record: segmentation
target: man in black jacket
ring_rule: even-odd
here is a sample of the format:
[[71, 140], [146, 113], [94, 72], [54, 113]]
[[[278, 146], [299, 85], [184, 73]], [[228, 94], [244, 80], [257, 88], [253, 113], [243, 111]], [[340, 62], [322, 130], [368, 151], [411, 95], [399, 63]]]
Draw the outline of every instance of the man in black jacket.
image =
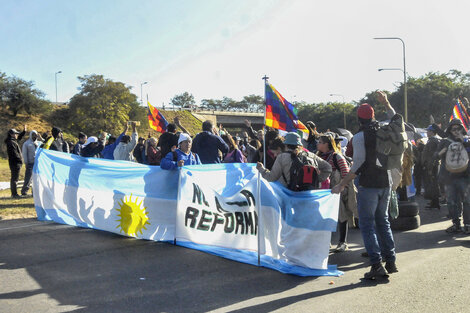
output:
[[21, 151], [18, 143], [26, 133], [27, 127], [25, 124], [23, 130], [20, 134], [16, 129], [10, 129], [5, 140], [5, 144], [7, 145], [7, 150], [9, 165], [11, 173], [11, 177], [10, 184], [11, 194], [12, 198], [20, 198], [17, 192], [17, 184], [19, 177], [19, 173], [23, 162], [22, 157]]

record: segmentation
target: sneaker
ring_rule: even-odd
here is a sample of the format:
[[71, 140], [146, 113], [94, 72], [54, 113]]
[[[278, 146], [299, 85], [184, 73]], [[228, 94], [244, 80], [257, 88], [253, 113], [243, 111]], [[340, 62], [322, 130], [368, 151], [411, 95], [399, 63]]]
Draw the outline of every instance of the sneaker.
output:
[[384, 278], [388, 277], [388, 275], [386, 271], [381, 262], [378, 263], [374, 264], [373, 264], [370, 271], [364, 274], [364, 277], [365, 279], [374, 280], [377, 278]]
[[470, 225], [466, 224], [463, 228], [464, 235], [465, 234], [470, 235]]
[[18, 199], [23, 198], [19, 195], [17, 193], [16, 195], [12, 195], [13, 200], [14, 199]]
[[385, 268], [389, 274], [398, 272], [398, 270], [396, 266], [396, 263], [391, 261], [387, 261], [385, 265]]
[[347, 250], [348, 250], [348, 245], [344, 242], [339, 242], [337, 246], [334, 251], [337, 252], [343, 252]]
[[447, 228], [446, 231], [448, 233], [458, 233], [462, 231], [462, 227], [461, 229], [460, 225], [453, 224], [453, 225]]

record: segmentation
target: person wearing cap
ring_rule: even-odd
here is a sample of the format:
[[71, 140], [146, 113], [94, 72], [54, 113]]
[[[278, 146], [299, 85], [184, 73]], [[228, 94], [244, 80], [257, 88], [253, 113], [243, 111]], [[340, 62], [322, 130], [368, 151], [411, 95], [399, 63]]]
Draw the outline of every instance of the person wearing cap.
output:
[[79, 154], [83, 157], [87, 157], [100, 158], [101, 156], [101, 152], [104, 148], [106, 140], [107, 134], [108, 133], [104, 132], [100, 134], [99, 138], [94, 136], [92, 136], [88, 137], [86, 141], [83, 145], [81, 149], [81, 154]]
[[283, 185], [287, 187], [290, 182], [290, 171], [292, 164], [292, 154], [297, 155], [301, 153], [306, 153], [308, 157], [312, 160], [314, 167], [318, 169], [318, 178], [319, 182], [326, 180], [330, 175], [332, 171], [330, 164], [313, 153], [304, 150], [302, 144], [300, 136], [294, 132], [288, 132], [285, 137], [284, 144], [288, 150], [280, 154], [276, 157], [271, 170], [265, 168], [261, 162], [257, 162], [257, 168], [265, 179], [271, 182], [278, 181]]
[[22, 154], [26, 169], [25, 170], [25, 174], [23, 186], [21, 190], [21, 195], [26, 196], [31, 184], [32, 174], [36, 153], [37, 147], [42, 143], [38, 139], [42, 140], [39, 134], [34, 130], [32, 130], [29, 135], [29, 138], [24, 143], [22, 147]]
[[134, 149], [137, 144], [138, 134], [136, 128], [136, 123], [132, 121], [131, 125], [132, 125], [133, 132], [131, 136], [127, 135], [124, 135], [119, 143], [116, 147], [113, 153], [114, 159], [115, 160], [119, 160], [134, 161], [133, 153], [132, 153]]
[[[332, 193], [340, 193], [355, 177], [359, 175], [359, 184], [357, 198], [359, 224], [365, 247], [369, 256], [372, 269], [364, 275], [364, 279], [374, 279], [378, 277], [386, 277], [388, 273], [398, 272], [396, 265], [395, 245], [388, 217], [388, 210], [391, 193], [391, 172], [377, 166], [376, 133], [379, 127], [378, 123], [374, 118], [374, 108], [365, 102], [358, 107], [357, 114], [361, 130], [353, 136], [353, 163], [349, 172], [337, 185], [332, 188]], [[396, 114], [389, 102], [385, 93], [378, 91], [377, 96], [379, 103], [385, 106], [389, 119]], [[386, 260], [385, 269], [382, 264], [382, 260]]]
[[168, 170], [172, 170], [185, 165], [197, 165], [202, 164], [198, 154], [191, 152], [192, 140], [190, 136], [186, 133], [180, 133], [178, 141], [178, 147], [175, 151], [170, 151], [161, 161], [160, 165], [162, 169]]
[[428, 208], [435, 208], [440, 209], [439, 198], [439, 187], [437, 178], [439, 165], [439, 159], [437, 153], [440, 140], [436, 135], [437, 131], [434, 125], [430, 125], [426, 128], [428, 140], [424, 148], [422, 155], [422, 162], [424, 167], [425, 179], [425, 186], [426, 194], [431, 196], [431, 200], [427, 207]]
[[209, 120], [206, 120], [202, 125], [202, 133], [197, 134], [192, 145], [192, 152], [197, 153], [199, 156], [202, 163], [204, 164], [221, 163], [222, 161], [220, 156], [219, 151], [224, 155], [229, 152], [229, 146], [225, 142], [219, 135], [218, 131], [213, 127], [213, 123]]
[[23, 162], [22, 158], [22, 154], [18, 143], [26, 133], [27, 127], [25, 124], [22, 133], [13, 128], [8, 131], [7, 137], [4, 141], [7, 147], [7, 151], [9, 166], [11, 174], [10, 186], [12, 198], [19, 198], [17, 190], [17, 185], [19, 177], [19, 173]]
[[[448, 171], [445, 165], [446, 161], [446, 155], [449, 145], [453, 142], [461, 142], [468, 152], [470, 149], [470, 142], [466, 136], [465, 129], [461, 120], [459, 119], [452, 119], [445, 131], [447, 137], [441, 140], [437, 149], [441, 164], [439, 174], [439, 180], [444, 184], [445, 192], [447, 199], [447, 205], [452, 222], [452, 225], [446, 229], [446, 233], [458, 233], [463, 231], [466, 234], [470, 234], [470, 176], [467, 168], [464, 172], [456, 173], [452, 173]], [[461, 218], [463, 212], [463, 220], [464, 228], [461, 227]]]

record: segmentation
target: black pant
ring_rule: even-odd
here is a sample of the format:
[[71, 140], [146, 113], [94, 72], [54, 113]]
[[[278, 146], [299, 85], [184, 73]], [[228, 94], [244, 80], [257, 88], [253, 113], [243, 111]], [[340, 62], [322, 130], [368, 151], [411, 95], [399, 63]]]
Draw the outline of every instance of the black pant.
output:
[[20, 163], [13, 164], [11, 163], [8, 165], [10, 166], [11, 176], [10, 184], [11, 194], [12, 196], [16, 196], [18, 195], [17, 190], [17, 184], [19, 179], [19, 175], [22, 164]]
[[29, 163], [31, 164], [26, 164], [25, 174], [24, 183], [21, 192], [22, 195], [26, 195], [31, 183], [32, 178], [32, 174], [34, 163]]

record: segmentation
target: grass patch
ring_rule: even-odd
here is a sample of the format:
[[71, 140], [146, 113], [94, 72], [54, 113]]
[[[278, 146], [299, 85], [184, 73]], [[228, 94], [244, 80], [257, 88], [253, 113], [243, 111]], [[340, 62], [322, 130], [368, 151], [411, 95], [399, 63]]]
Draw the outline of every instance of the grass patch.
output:
[[11, 194], [9, 189], [5, 190], [0, 190], [0, 219], [3, 220], [9, 219], [28, 218], [37, 218], [36, 211], [34, 205], [34, 201], [32, 196], [30, 195], [24, 198], [16, 199], [11, 198]]
[[[11, 198], [11, 192], [9, 188], [5, 190], [0, 190], [0, 219], [6, 219], [29, 218], [36, 217], [36, 212], [34, 206], [34, 201], [32, 196], [27, 197], [19, 199], [15, 199]], [[0, 182], [9, 182], [11, 177], [8, 162], [6, 159], [0, 159]], [[24, 177], [24, 168], [23, 166], [20, 176], [20, 182]], [[20, 193], [20, 188], [18, 188], [18, 192]]]
[[[11, 178], [10, 168], [9, 167], [8, 160], [3, 158], [0, 158], [0, 182], [9, 182]], [[23, 166], [20, 172], [20, 176], [19, 180], [22, 181], [24, 178], [25, 167]]]

